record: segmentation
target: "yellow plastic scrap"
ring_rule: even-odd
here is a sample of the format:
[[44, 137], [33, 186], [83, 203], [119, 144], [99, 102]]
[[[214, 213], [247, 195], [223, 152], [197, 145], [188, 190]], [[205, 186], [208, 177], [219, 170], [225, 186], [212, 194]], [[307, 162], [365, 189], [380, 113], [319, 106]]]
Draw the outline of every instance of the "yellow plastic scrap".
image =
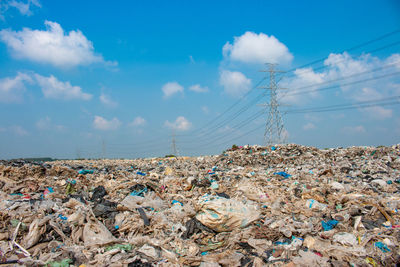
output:
[[361, 240], [360, 236], [357, 236], [358, 244], [361, 244]]
[[165, 175], [172, 175], [173, 173], [173, 172], [172, 168], [168, 167], [166, 167], [165, 171]]
[[377, 266], [377, 264], [374, 259], [373, 259], [369, 257], [367, 257], [365, 261], [366, 261], [366, 263], [370, 264], [375, 267]]

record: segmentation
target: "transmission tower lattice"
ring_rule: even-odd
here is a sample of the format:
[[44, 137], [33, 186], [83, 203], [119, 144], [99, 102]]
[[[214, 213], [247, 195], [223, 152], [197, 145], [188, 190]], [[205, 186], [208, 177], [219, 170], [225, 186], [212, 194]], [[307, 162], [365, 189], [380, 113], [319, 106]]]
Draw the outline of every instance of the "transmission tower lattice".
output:
[[[264, 72], [269, 73], [269, 86], [260, 88], [264, 89], [269, 90], [270, 101], [261, 105], [265, 108], [265, 113], [268, 115], [265, 127], [264, 137], [264, 141], [265, 145], [269, 145], [286, 143], [287, 135], [285, 131], [281, 114], [279, 110], [279, 106], [283, 106], [278, 103], [277, 96], [277, 91], [285, 88], [278, 88], [275, 76], [276, 73], [282, 73], [284, 72], [275, 69], [276, 64], [267, 63], [268, 69], [261, 71]], [[264, 94], [267, 95], [267, 93]]]
[[178, 156], [178, 151], [177, 149], [175, 137], [176, 137], [175, 132], [173, 132], [172, 135], [172, 145], [171, 143], [172, 149], [172, 154], [176, 156]]

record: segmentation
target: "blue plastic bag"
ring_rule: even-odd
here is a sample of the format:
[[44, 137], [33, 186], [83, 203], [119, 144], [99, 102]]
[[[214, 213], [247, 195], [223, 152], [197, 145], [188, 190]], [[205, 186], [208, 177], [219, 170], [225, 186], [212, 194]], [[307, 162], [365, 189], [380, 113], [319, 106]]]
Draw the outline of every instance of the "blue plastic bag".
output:
[[274, 175], [279, 175], [285, 178], [288, 178], [292, 176], [292, 175], [289, 174], [285, 172], [275, 172]]
[[329, 220], [328, 222], [322, 221], [321, 223], [324, 230], [324, 231], [328, 231], [333, 229], [339, 222], [336, 220]]
[[80, 174], [92, 174], [95, 172], [92, 170], [88, 170], [82, 169], [77, 172]]

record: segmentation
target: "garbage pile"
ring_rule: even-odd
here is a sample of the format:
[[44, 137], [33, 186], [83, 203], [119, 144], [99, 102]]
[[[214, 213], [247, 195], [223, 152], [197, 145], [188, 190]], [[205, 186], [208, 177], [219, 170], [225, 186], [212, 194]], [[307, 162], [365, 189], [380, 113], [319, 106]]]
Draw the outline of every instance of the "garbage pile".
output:
[[235, 147], [219, 155], [198, 157], [158, 158], [127, 160], [65, 160], [37, 164], [21, 161], [0, 161], [0, 264], [35, 266], [204, 266], [393, 266], [400, 262], [399, 252], [400, 230], [400, 144], [389, 147], [353, 147], [322, 150], [293, 144], [263, 147], [259, 146]]

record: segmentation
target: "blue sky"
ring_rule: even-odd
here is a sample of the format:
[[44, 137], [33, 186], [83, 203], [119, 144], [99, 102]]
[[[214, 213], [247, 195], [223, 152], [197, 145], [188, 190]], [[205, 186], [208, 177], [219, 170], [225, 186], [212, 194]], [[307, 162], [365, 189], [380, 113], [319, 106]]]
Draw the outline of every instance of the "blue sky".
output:
[[[263, 90], [254, 88], [263, 78], [264, 73], [260, 72], [266, 62], [277, 63], [280, 70], [288, 70], [278, 85], [288, 88], [287, 93], [279, 96], [280, 103], [289, 104], [282, 111], [364, 102], [373, 103], [379, 100], [400, 97], [400, 43], [400, 32], [347, 52], [348, 49], [400, 29], [400, 5], [397, 1], [181, 1], [78, 1], [0, 0], [0, 158], [32, 157], [49, 156], [59, 158], [92, 157], [133, 157], [162, 156], [171, 152], [171, 136], [175, 131], [177, 147], [182, 155], [216, 154], [234, 144], [263, 144], [263, 128], [268, 114], [261, 115], [250, 121], [262, 108], [256, 104], [270, 101], [267, 97], [251, 104]], [[282, 117], [288, 142], [321, 147], [361, 145], [390, 145], [400, 142], [400, 105], [373, 106], [365, 108], [340, 109], [328, 112], [288, 113]], [[247, 106], [251, 106], [232, 120], [233, 114]], [[322, 58], [318, 63], [302, 68], [298, 67]], [[241, 98], [235, 107], [225, 113], [223, 112]], [[328, 86], [337, 87], [327, 90], [320, 90]]]

